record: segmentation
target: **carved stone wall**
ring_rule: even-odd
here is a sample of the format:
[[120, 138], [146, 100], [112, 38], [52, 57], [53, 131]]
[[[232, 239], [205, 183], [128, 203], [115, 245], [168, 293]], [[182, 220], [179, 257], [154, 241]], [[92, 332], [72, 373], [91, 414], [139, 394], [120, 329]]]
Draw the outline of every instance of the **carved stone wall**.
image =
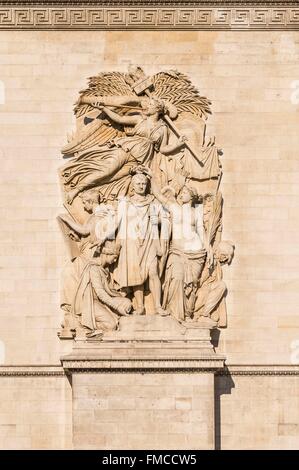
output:
[[[213, 101], [213, 115], [209, 120], [209, 133], [217, 135], [217, 144], [225, 151], [222, 159], [224, 174], [222, 185], [225, 202], [224, 227], [225, 238], [234, 240], [237, 248], [234, 262], [225, 275], [230, 294], [228, 298], [229, 328], [213, 339], [219, 351], [226, 354], [228, 368], [233, 371], [233, 364], [247, 364], [259, 371], [258, 364], [267, 364], [271, 373], [273, 364], [287, 364], [293, 372], [298, 328], [298, 213], [298, 102], [296, 88], [299, 77], [298, 62], [299, 52], [297, 31], [267, 32], [175, 31], [167, 33], [132, 31], [2, 31], [0, 46], [1, 74], [0, 116], [1, 196], [1, 260], [0, 349], [4, 365], [24, 365], [25, 372], [29, 366], [47, 364], [58, 365], [60, 356], [68, 351], [68, 344], [60, 342], [55, 335], [61, 320], [59, 309], [60, 268], [65, 259], [64, 247], [54, 218], [61, 210], [61, 197], [56, 171], [60, 164], [60, 150], [66, 134], [73, 126], [72, 106], [78, 90], [86, 86], [85, 78], [104, 70], [126, 70], [129, 63], [139, 63], [150, 75], [163, 68], [175, 67], [190, 75], [201, 92]], [[290, 405], [298, 410], [298, 384], [296, 378], [286, 374], [278, 377], [242, 376], [231, 375], [235, 386], [230, 389], [230, 376], [216, 378], [220, 400], [222, 448], [294, 447], [298, 436], [296, 424], [287, 411]], [[30, 429], [37, 435], [34, 420], [34, 402], [30, 412], [20, 413], [6, 415], [0, 444], [2, 448], [12, 445], [6, 434], [14, 425], [23, 426], [20, 437]], [[37, 429], [64, 432], [53, 420], [67, 420], [62, 409], [58, 414], [50, 408], [63, 399], [57, 384], [52, 401]], [[43, 375], [27, 386], [25, 377], [17, 381], [11, 371], [9, 376], [0, 376], [0, 383], [5, 391], [14, 381], [19, 394], [35, 385], [47, 388], [48, 383]], [[19, 448], [43, 447], [43, 442], [19, 440]], [[68, 447], [70, 442], [66, 433], [59, 443], [54, 437], [51, 445]], [[254, 426], [252, 415], [260, 417], [255, 423], [255, 437], [248, 438]], [[275, 404], [268, 420], [267, 407], [270, 402]], [[245, 421], [239, 422], [241, 412], [248, 413]], [[55, 376], [55, 381], [66, 380]]]
[[[289, 363], [292, 343], [297, 337], [297, 289], [298, 201], [296, 180], [298, 172], [297, 145], [297, 116], [296, 91], [298, 47], [297, 32], [271, 33], [172, 32], [166, 36], [150, 32], [73, 32], [67, 34], [63, 32], [4, 32], [1, 44], [1, 80], [5, 89], [1, 109], [2, 221], [4, 229], [1, 234], [5, 249], [1, 259], [2, 270], [1, 339], [5, 345], [7, 363], [55, 363], [68, 345], [61, 345], [55, 338], [61, 319], [59, 309], [60, 270], [67, 255], [54, 217], [61, 211], [61, 199], [56, 170], [61, 164], [60, 150], [65, 141], [65, 136], [73, 127], [72, 106], [78, 91], [86, 86], [85, 77], [98, 73], [100, 63], [103, 70], [117, 69], [126, 71], [128, 63], [133, 60], [142, 65], [149, 75], [163, 68], [177, 67], [191, 76], [195, 84], [213, 102], [213, 114], [209, 119], [208, 133], [217, 137], [217, 145], [225, 150], [222, 159], [224, 173], [222, 184], [225, 203], [223, 238], [234, 240], [237, 247], [234, 262], [229, 269], [224, 268], [230, 294], [227, 299], [229, 315], [229, 328], [221, 333], [219, 350], [226, 353], [230, 362]], [[172, 41], [176, 41], [176, 57], [172, 56]], [[22, 351], [17, 347], [21, 339], [23, 346]]]

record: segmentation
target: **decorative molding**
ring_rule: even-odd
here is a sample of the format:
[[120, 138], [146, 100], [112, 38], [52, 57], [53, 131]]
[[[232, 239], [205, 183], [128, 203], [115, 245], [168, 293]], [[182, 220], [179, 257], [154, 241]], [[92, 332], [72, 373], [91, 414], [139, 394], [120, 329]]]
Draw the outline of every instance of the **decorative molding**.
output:
[[218, 371], [216, 375], [225, 376], [258, 376], [278, 376], [299, 375], [299, 365], [228, 365], [223, 369]]
[[175, 7], [221, 7], [225, 6], [246, 7], [250, 6], [253, 7], [298, 7], [298, 0], [99, 0], [20, 0], [0, 0], [0, 6], [50, 6], [62, 6], [67, 7], [82, 6], [109, 6], [107, 7], [115, 6], [124, 7], [133, 6], [148, 7], [153, 6], [164, 7], [168, 6]]
[[75, 2], [64, 1], [50, 2], [41, 2], [37, 5], [29, 7], [33, 2], [5, 2], [0, 2], [0, 30], [96, 30], [100, 31], [109, 30], [202, 30], [241, 30], [245, 31], [252, 30], [299, 30], [299, 9], [298, 2], [267, 2], [200, 2], [200, 5], [209, 5], [198, 7], [199, 2], [177, 2], [171, 8], [168, 0], [157, 2], [139, 2], [139, 6], [134, 6], [138, 2], [120, 2], [108, 1], [102, 2], [105, 6], [98, 7], [98, 3], [85, 1]]
[[[162, 361], [155, 361], [155, 367], [150, 368], [149, 361], [141, 361], [133, 363], [128, 360], [126, 361], [119, 361], [117, 367], [114, 367], [116, 361], [110, 362], [110, 369], [106, 360], [104, 367], [99, 368], [99, 361], [84, 361], [86, 363], [82, 365], [83, 361], [70, 361], [67, 365], [67, 372], [71, 367], [73, 372], [105, 372], [109, 373], [118, 372], [130, 372], [134, 369], [135, 372], [144, 372], [145, 368], [140, 366], [140, 362], [147, 363], [146, 371], [151, 372], [166, 372], [166, 366], [170, 373], [177, 372], [215, 372], [215, 363], [211, 369], [208, 364], [200, 370], [190, 364], [188, 369], [179, 367], [179, 362], [174, 360]], [[220, 367], [216, 372], [216, 376], [299, 376], [299, 365], [233, 365], [228, 365], [224, 368]], [[59, 377], [64, 377], [67, 373], [61, 365], [43, 365], [39, 366], [29, 365], [11, 366], [0, 366], [0, 377], [26, 377], [41, 376], [48, 377], [52, 376]], [[130, 367], [122, 367], [129, 363]]]
[[68, 372], [74, 373], [91, 372], [120, 372], [137, 371], [170, 372], [178, 372], [182, 371], [193, 372], [198, 372], [202, 373], [207, 372], [214, 372], [223, 368], [223, 359], [219, 358], [213, 360], [209, 359], [166, 359], [119, 359], [115, 360], [111, 359], [101, 360], [73, 360], [63, 359], [62, 361], [64, 369]]
[[31, 365], [11, 366], [0, 366], [0, 377], [21, 377], [44, 376], [48, 377], [50, 376], [61, 377], [66, 376], [62, 366], [57, 366], [45, 365], [39, 366]]

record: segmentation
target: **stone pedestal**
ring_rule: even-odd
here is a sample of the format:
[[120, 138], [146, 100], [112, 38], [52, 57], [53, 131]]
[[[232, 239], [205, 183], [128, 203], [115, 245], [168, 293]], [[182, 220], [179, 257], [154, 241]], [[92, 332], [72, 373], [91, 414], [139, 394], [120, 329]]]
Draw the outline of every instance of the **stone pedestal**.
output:
[[105, 336], [101, 342], [94, 340], [76, 342], [73, 353], [62, 358], [63, 367], [72, 377], [73, 401], [73, 437], [75, 449], [214, 449], [214, 373], [223, 367], [225, 357], [216, 354], [210, 342], [210, 328], [195, 328], [188, 325], [181, 325], [169, 317], [163, 318], [158, 317], [134, 317], [121, 319], [119, 331]]

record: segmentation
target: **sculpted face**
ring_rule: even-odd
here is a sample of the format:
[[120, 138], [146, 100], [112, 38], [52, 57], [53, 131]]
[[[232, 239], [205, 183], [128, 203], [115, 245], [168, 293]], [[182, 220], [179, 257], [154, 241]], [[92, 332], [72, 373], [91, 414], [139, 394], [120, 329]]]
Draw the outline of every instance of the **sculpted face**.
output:
[[118, 255], [116, 254], [106, 254], [104, 259], [103, 261], [103, 265], [105, 266], [110, 265], [116, 262], [118, 258]]
[[148, 100], [150, 101], [146, 101], [143, 103], [144, 113], [147, 115], [155, 115], [155, 114], [159, 115], [163, 113], [162, 106], [157, 101], [153, 100]]
[[184, 203], [188, 203], [192, 201], [192, 195], [188, 188], [185, 185], [180, 192], [179, 196], [179, 200], [184, 204]]
[[229, 261], [229, 259], [228, 255], [224, 253], [220, 253], [218, 256], [220, 262], [223, 264]]
[[132, 65], [129, 65], [128, 69], [128, 73], [137, 80], [140, 80], [145, 77], [145, 75], [141, 67]]
[[230, 264], [233, 258], [234, 254], [234, 245], [230, 242], [225, 241], [221, 241], [218, 246], [216, 252], [216, 256], [220, 263], [223, 264]]
[[92, 199], [82, 198], [82, 201], [85, 212], [86, 210], [89, 213], [91, 213], [93, 209], [93, 201]]
[[141, 175], [135, 175], [132, 180], [132, 184], [135, 194], [141, 195], [145, 195], [147, 187], [147, 179], [144, 175], [140, 174]]

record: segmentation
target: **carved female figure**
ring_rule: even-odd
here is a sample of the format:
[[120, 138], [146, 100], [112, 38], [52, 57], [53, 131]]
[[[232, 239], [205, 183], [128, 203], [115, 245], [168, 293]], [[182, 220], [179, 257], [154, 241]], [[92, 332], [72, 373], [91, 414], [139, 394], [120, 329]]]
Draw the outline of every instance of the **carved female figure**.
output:
[[74, 324], [78, 323], [72, 312], [72, 305], [78, 289], [79, 280], [87, 265], [93, 261], [97, 261], [98, 251], [106, 241], [112, 237], [117, 229], [117, 223], [111, 208], [100, 202], [97, 190], [90, 190], [82, 193], [81, 197], [84, 209], [89, 215], [84, 224], [77, 222], [68, 214], [60, 214], [57, 218], [63, 230], [67, 242], [76, 244], [76, 249], [71, 254], [71, 258], [67, 263], [63, 271], [63, 278], [61, 296], [61, 307], [64, 312], [64, 322], [60, 337], [69, 337], [73, 335]]
[[[168, 133], [166, 123], [160, 118], [166, 111], [163, 101], [155, 98], [139, 100], [142, 107], [139, 114], [121, 116], [107, 107], [111, 102], [114, 107], [118, 104], [122, 106], [133, 101], [131, 97], [117, 97], [102, 97], [92, 104], [96, 107], [102, 106], [102, 110], [114, 123], [124, 126], [133, 126], [130, 135], [114, 138], [112, 142], [106, 143], [102, 146], [96, 145], [78, 153], [76, 160], [65, 165], [62, 169], [62, 177], [65, 188], [68, 192], [67, 199], [70, 204], [82, 190], [119, 180], [129, 174], [132, 167], [140, 164], [150, 166], [154, 155], [155, 150], [167, 155], [183, 147], [186, 138], [182, 137], [173, 145], [168, 144]], [[139, 98], [134, 98], [135, 103]]]
[[169, 187], [164, 189], [163, 194], [159, 190], [154, 178], [152, 176], [152, 190], [157, 199], [168, 209], [171, 215], [172, 227], [172, 234], [168, 260], [166, 267], [163, 304], [164, 309], [178, 320], [182, 321], [193, 316], [198, 282], [206, 259], [205, 238], [203, 224], [203, 216], [202, 205], [198, 205], [195, 209], [194, 203], [197, 197], [196, 191], [186, 185], [181, 190], [176, 199], [173, 189]]

